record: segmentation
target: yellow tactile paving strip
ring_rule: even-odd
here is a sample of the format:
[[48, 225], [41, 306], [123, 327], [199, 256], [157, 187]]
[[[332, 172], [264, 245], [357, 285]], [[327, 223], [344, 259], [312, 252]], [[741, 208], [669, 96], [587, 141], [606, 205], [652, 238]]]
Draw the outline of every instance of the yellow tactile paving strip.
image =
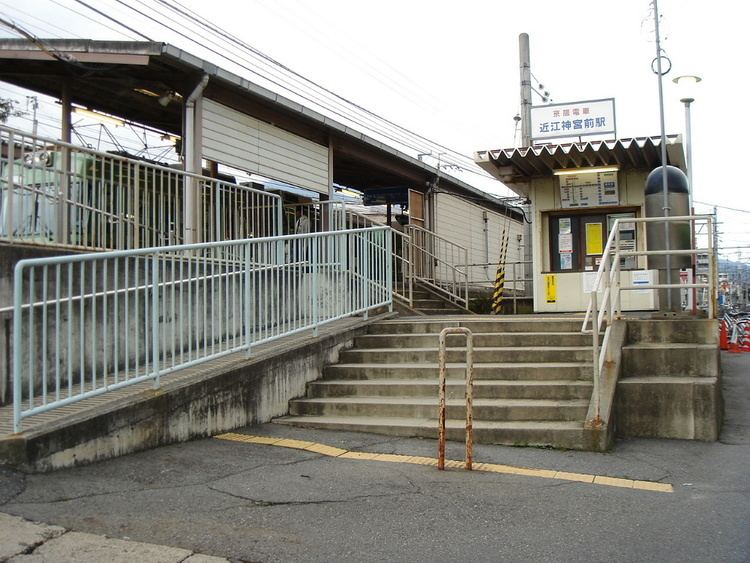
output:
[[[328, 456], [347, 459], [437, 466], [437, 459], [429, 457], [350, 451], [318, 443], [278, 437], [258, 436], [233, 433], [226, 433], [214, 436], [216, 439], [297, 449], [313, 452]], [[479, 471], [561, 480], [663, 493], [673, 493], [673, 485], [666, 483], [638, 480], [544, 469], [525, 468], [507, 465], [475, 462], [472, 469]], [[465, 462], [456, 460], [446, 460], [445, 468], [462, 468]]]

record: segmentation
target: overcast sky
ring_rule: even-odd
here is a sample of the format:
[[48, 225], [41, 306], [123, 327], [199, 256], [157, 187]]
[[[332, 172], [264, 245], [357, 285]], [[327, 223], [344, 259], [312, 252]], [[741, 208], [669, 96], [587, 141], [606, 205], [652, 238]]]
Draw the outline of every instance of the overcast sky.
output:
[[[181, 0], [182, 4], [316, 82], [413, 131], [469, 155], [476, 150], [513, 147], [518, 141], [512, 118], [519, 110], [518, 36], [522, 31], [530, 34], [532, 73], [557, 102], [615, 97], [618, 138], [660, 134], [657, 80], [650, 66], [655, 54], [653, 15], [650, 0], [528, 0], [524, 2], [497, 0], [380, 0], [376, 2], [333, 0]], [[667, 134], [684, 132], [684, 110], [672, 78], [685, 73], [702, 76], [693, 107], [694, 201], [748, 210], [747, 180], [741, 169], [743, 140], [750, 121], [744, 108], [748, 82], [746, 74], [748, 3], [741, 0], [660, 0], [662, 45], [674, 68], [664, 79]], [[0, 11], [31, 27], [41, 36], [71, 36], [97, 38], [124, 38], [118, 33], [83, 17], [91, 12], [73, 0], [28, 0], [21, 5], [1, 0]], [[91, 4], [157, 40], [168, 41], [200, 55], [196, 46], [112, 0], [100, 0]], [[749, 214], [719, 209], [723, 246], [750, 245]], [[153, 1], [127, 1], [147, 14], [159, 4]], [[498, 193], [508, 193], [497, 185], [477, 184]], [[477, 183], [474, 175], [464, 174], [460, 178]], [[705, 205], [695, 204], [698, 212], [710, 210]], [[750, 250], [745, 250], [742, 258], [750, 259]]]

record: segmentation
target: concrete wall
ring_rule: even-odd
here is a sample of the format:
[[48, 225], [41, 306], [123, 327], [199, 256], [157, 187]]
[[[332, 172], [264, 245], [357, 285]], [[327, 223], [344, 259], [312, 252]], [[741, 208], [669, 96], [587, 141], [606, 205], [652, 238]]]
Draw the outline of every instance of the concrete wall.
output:
[[[519, 244], [518, 235], [524, 236], [524, 225], [519, 221], [487, 209], [458, 197], [444, 193], [438, 193], [436, 197], [436, 234], [468, 249], [468, 263], [496, 263], [499, 259], [501, 242], [504, 230], [510, 229], [506, 263], [523, 261], [523, 239]], [[497, 266], [489, 266], [488, 268], [474, 267], [469, 270], [469, 284], [490, 287], [494, 284]], [[520, 280], [524, 277], [523, 267], [518, 267], [516, 274]], [[506, 279], [511, 280], [512, 272], [509, 267], [506, 271]], [[518, 289], [523, 290], [523, 283], [518, 283]], [[513, 284], [506, 284], [506, 287], [513, 288]], [[487, 220], [485, 224], [485, 213]]]
[[10, 330], [12, 319], [11, 309], [13, 302], [13, 274], [15, 266], [21, 260], [65, 255], [73, 253], [67, 250], [52, 249], [44, 246], [24, 245], [14, 245], [6, 243], [0, 243], [0, 404], [5, 404], [9, 401], [11, 385], [11, 334]]
[[287, 413], [289, 399], [304, 396], [307, 383], [322, 376], [323, 366], [337, 361], [340, 351], [352, 346], [354, 338], [366, 331], [364, 324], [360, 327], [283, 348], [251, 360], [237, 360], [201, 366], [193, 371], [194, 376], [170, 382], [167, 378], [161, 389], [143, 391], [116, 404], [108, 404], [83, 413], [75, 423], [57, 427], [42, 427], [10, 441], [0, 442], [0, 462], [36, 471], [44, 471], [86, 463], [172, 443], [209, 436], [254, 423], [262, 423]]

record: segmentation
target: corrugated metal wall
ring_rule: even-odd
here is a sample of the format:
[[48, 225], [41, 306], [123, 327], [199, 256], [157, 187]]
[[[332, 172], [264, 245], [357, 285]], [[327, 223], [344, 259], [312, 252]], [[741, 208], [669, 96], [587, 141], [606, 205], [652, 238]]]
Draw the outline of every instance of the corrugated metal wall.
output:
[[[509, 226], [510, 232], [506, 263], [516, 262], [523, 260], [523, 251], [519, 249], [518, 234], [523, 235], [524, 231], [522, 223], [449, 194], [439, 193], [436, 196], [437, 234], [468, 249], [469, 263], [498, 263], [500, 252], [500, 245], [503, 229]], [[475, 267], [469, 268], [469, 283], [473, 284], [492, 285], [495, 279], [496, 265], [487, 268]], [[486, 250], [483, 216], [483, 211], [487, 212], [487, 222], [489, 246]], [[523, 269], [517, 266], [517, 275], [519, 279], [523, 276]], [[513, 277], [509, 267], [505, 278], [509, 280]]]
[[278, 128], [206, 98], [203, 103], [202, 123], [203, 127], [202, 144], [203, 158], [219, 162], [243, 170], [321, 193], [328, 194], [328, 148]]

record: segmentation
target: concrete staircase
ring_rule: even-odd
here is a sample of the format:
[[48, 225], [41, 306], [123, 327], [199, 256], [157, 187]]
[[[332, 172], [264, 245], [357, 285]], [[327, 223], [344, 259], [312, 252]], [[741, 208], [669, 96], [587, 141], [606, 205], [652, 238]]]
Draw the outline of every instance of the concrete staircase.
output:
[[705, 440], [718, 440], [722, 417], [722, 405], [717, 320], [677, 319], [673, 320], [628, 320], [627, 341], [622, 350], [622, 367], [615, 400], [618, 434], [625, 437], [655, 437]]
[[[438, 372], [438, 333], [447, 326], [466, 326], [474, 333], [475, 384], [474, 389], [474, 440], [479, 443], [546, 446], [575, 449], [592, 449], [592, 440], [584, 426], [592, 391], [591, 374], [592, 353], [590, 336], [580, 334], [580, 320], [572, 318], [524, 317], [503, 318], [467, 317], [455, 320], [418, 317], [380, 322], [371, 326], [367, 334], [356, 338], [352, 349], [341, 352], [339, 363], [325, 367], [322, 379], [308, 384], [306, 397], [290, 401], [290, 415], [274, 422], [298, 426], [434, 438], [437, 434]], [[464, 337], [451, 335], [448, 339], [447, 439], [464, 440]]]

